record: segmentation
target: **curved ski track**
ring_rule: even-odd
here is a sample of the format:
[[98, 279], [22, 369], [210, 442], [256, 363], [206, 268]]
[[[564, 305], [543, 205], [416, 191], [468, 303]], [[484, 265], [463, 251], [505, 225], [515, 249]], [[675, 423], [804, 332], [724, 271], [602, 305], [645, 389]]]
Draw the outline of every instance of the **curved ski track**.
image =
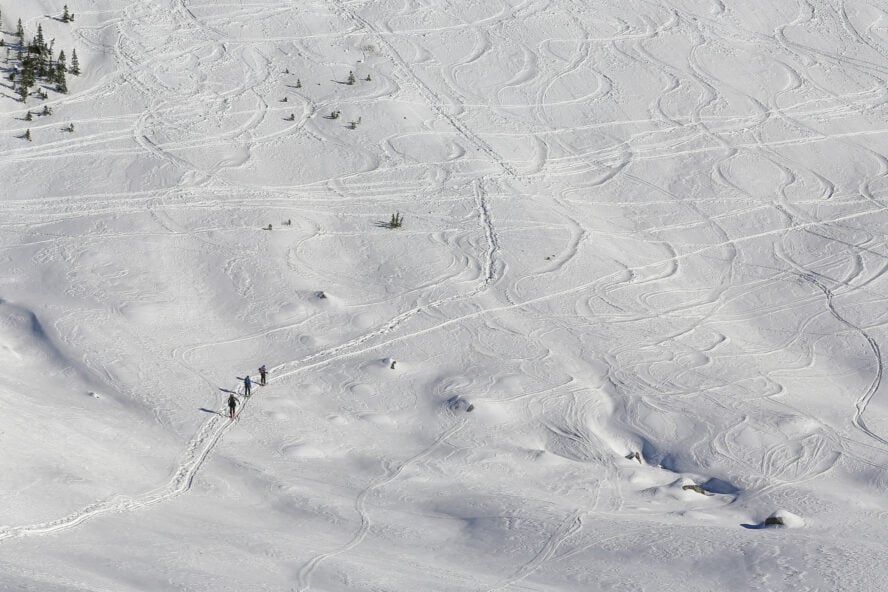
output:
[[[888, 64], [867, 56], [885, 56], [888, 46], [876, 30], [857, 28], [843, 3], [828, 16], [804, 1], [791, 22], [775, 22], [771, 32], [751, 31], [736, 24], [721, 1], [705, 14], [691, 12], [682, 2], [630, 3], [632, 13], [616, 25], [594, 22], [582, 1], [508, 3], [475, 21], [448, 12], [453, 6], [406, 3], [400, 13], [441, 11], [452, 25], [399, 29], [362, 15], [363, 4], [331, 0], [321, 2], [346, 23], [342, 37], [371, 39], [388, 69], [390, 85], [364, 101], [380, 103], [408, 89], [482, 158], [476, 169], [455, 149], [451, 169], [444, 158], [419, 165], [439, 168], [435, 179], [379, 179], [370, 175], [415, 167], [394, 150], [379, 157], [355, 140], [355, 172], [290, 187], [231, 181], [230, 173], [246, 170], [256, 150], [301, 134], [342, 147], [347, 142], [317, 126], [318, 114], [334, 102], [288, 93], [299, 119], [270, 133], [263, 124], [281, 111], [268, 102], [283, 80], [260, 40], [230, 38], [225, 18], [285, 14], [299, 6], [222, 6], [223, 13], [202, 16], [184, 0], [129, 4], [109, 25], [118, 32], [110, 49], [119, 69], [88, 88], [50, 102], [56, 108], [109, 97], [122, 87], [137, 89], [146, 99], [145, 109], [110, 120], [75, 122], [91, 131], [13, 148], [5, 155], [9, 162], [52, 160], [71, 154], [148, 157], [182, 174], [183, 182], [164, 190], [74, 195], [0, 202], [0, 212], [22, 224], [47, 222], [60, 213], [72, 218], [149, 212], [170, 236], [190, 233], [172, 215], [180, 211], [255, 207], [291, 211], [295, 195], [317, 206], [392, 201], [449, 183], [460, 188], [482, 239], [468, 256], [479, 270], [471, 285], [442, 298], [434, 291], [448, 280], [437, 276], [424, 291], [430, 297], [355, 337], [272, 367], [272, 382], [476, 319], [508, 314], [545, 318], [546, 329], [592, 328], [597, 341], [590, 355], [607, 367], [606, 379], [625, 425], [656, 443], [638, 408], [645, 405], [680, 416], [684, 398], [717, 410], [725, 418], [684, 444], [702, 467], [711, 453], [757, 484], [753, 495], [827, 474], [839, 454], [849, 454], [838, 425], [789, 436], [746, 451], [741, 435], [755, 423], [759, 402], [786, 394], [775, 365], [762, 360], [787, 350], [798, 354], [798, 367], [814, 363], [814, 346], [802, 342], [822, 315], [865, 342], [873, 379], [855, 398], [849, 423], [885, 457], [888, 439], [865, 421], [885, 372], [878, 328], [865, 326], [840, 307], [841, 299], [868, 291], [884, 299], [878, 281], [888, 278], [884, 234], [864, 223], [888, 211], [888, 160], [881, 145], [888, 123], [877, 109], [887, 98]], [[135, 497], [112, 496], [55, 520], [0, 529], [0, 541], [63, 532], [98, 516], [147, 508], [187, 492], [210, 453], [235, 423], [213, 414], [192, 437], [165, 484]], [[359, 524], [346, 544], [311, 557], [299, 570], [297, 591], [306, 592], [321, 564], [362, 544], [372, 523], [368, 505], [372, 495], [438, 449], [467, 424], [462, 420], [444, 430], [429, 446], [399, 464], [388, 464], [353, 500]], [[514, 271], [506, 266], [506, 251], [524, 227], [502, 195], [540, 207], [542, 221], [525, 222], [534, 232], [569, 235], [551, 264]], [[600, 492], [590, 508], [574, 511], [542, 538], [532, 559], [507, 572], [486, 591], [507, 590], [543, 569], [567, 540], [583, 535], [583, 518], [596, 509]], [[441, 80], [423, 74], [392, 36], [401, 32], [409, 45], [424, 35], [459, 30], [474, 39], [452, 63], [436, 63]], [[731, 324], [767, 325], [775, 316], [801, 317], [754, 353], [729, 350]], [[510, 72], [491, 97], [463, 82], [477, 66], [511, 56]], [[806, 45], [796, 33], [812, 23], [842, 31], [851, 49], [831, 51]], [[841, 178], [826, 159], [804, 159], [830, 147], [854, 156], [856, 183]], [[520, 22], [544, 12], [561, 21], [560, 34], [521, 35]], [[573, 374], [555, 386], [502, 399], [513, 402], [542, 393], [580, 393], [583, 380]], [[490, 135], [472, 128], [468, 108], [486, 109], [503, 123]], [[751, 55], [775, 63], [755, 84], [743, 80], [743, 62]], [[493, 139], [531, 139], [525, 160], [504, 156]], [[241, 71], [240, 84], [219, 90], [206, 73], [217, 67]], [[635, 98], [622, 72], [651, 77], [651, 93]], [[847, 89], [811, 72], [846, 68], [856, 76]], [[422, 315], [467, 300], [479, 308], [442, 319]], [[793, 240], [806, 235], [822, 252], [803, 261]], [[609, 241], [632, 241], [642, 255], [595, 248]], [[620, 211], [613, 225], [596, 225], [593, 206]], [[193, 350], [221, 345], [216, 342], [177, 348], [172, 357], [186, 366]], [[814, 291], [796, 299], [779, 296], [795, 279]], [[282, 323], [226, 343], [263, 337], [293, 327]], [[81, 29], [80, 39], [99, 48], [103, 31]], [[756, 376], [724, 377], [725, 361]], [[863, 130], [842, 125], [853, 116], [875, 124]], [[197, 150], [223, 152], [217, 161], [202, 162]], [[553, 355], [539, 331], [526, 338]], [[582, 425], [582, 412], [564, 407], [572, 422]], [[254, 288], [230, 275], [244, 297]], [[177, 32], [160, 44], [152, 30]], [[57, 256], [47, 250], [34, 255], [37, 264]], [[769, 175], [766, 191], [749, 179]], [[164, 76], [184, 72], [190, 59], [194, 77]], [[245, 259], [233, 253], [227, 263], [234, 269]], [[731, 58], [737, 67], [728, 72], [719, 60]], [[751, 296], [769, 290], [770, 301], [760, 302]], [[308, 39], [281, 36], [280, 44]], [[391, 147], [397, 133], [378, 142]], [[551, 194], [560, 181], [572, 187]], [[217, 250], [226, 245], [200, 238]], [[682, 174], [695, 181], [681, 188]]]

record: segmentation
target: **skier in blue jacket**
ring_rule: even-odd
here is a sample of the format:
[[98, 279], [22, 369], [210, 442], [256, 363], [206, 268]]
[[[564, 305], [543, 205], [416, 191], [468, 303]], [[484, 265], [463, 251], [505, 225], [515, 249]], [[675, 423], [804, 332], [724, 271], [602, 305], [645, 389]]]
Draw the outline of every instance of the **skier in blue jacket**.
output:
[[247, 375], [244, 379], [244, 391], [245, 396], [249, 397], [251, 394], [251, 379], [249, 375]]

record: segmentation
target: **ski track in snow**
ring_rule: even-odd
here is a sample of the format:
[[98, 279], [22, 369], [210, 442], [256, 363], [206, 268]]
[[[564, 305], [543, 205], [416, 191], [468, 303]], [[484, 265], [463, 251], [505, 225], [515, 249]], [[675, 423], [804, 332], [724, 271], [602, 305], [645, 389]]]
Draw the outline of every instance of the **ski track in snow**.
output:
[[354, 508], [360, 519], [360, 526], [350, 541], [338, 548], [315, 556], [303, 565], [298, 574], [298, 584], [296, 590], [300, 592], [305, 592], [311, 588], [311, 579], [313, 574], [324, 561], [347, 552], [361, 544], [372, 524], [367, 509], [367, 499], [369, 495], [395, 480], [409, 466], [428, 457], [451, 437], [462, 429], [467, 421], [463, 419], [444, 431], [424, 450], [395, 466], [386, 466], [382, 474], [358, 494], [355, 500]]
[[[449, 4], [408, 3], [375, 19], [369, 4], [332, 0], [311, 4], [224, 6], [217, 11], [183, 0], [129, 4], [100, 27], [78, 29], [79, 40], [114, 57], [116, 69], [86, 87], [47, 102], [57, 109], [105, 100], [128, 88], [145, 98], [144, 107], [115, 117], [74, 120], [83, 133], [15, 146], [4, 155], [9, 163], [60, 163], [71, 154], [145, 159], [182, 178], [166, 187], [1, 201], [0, 212], [18, 228], [40, 228], [62, 214], [70, 220], [150, 214], [160, 237], [191, 237], [225, 260], [225, 275], [244, 302], [258, 298], [256, 284], [246, 272], [252, 254], [238, 253], [215, 233], [226, 228], [220, 215], [195, 231], [183, 216], [256, 208], [287, 213], [350, 207], [363, 212], [417, 195], [417, 213], [441, 196], [462, 204], [473, 227], [440, 241], [472, 263], [461, 270], [454, 263], [411, 292], [398, 293], [400, 313], [305, 355], [289, 357], [270, 367], [272, 383], [479, 320], [491, 323], [540, 316], [548, 331], [572, 332], [581, 323], [598, 340], [584, 355], [606, 366], [601, 378], [630, 433], [655, 445], [681, 430], [675, 417], [701, 402], [725, 417], [679, 443], [702, 468], [714, 457], [747, 479], [746, 503], [828, 474], [843, 455], [869, 462], [838, 424], [785, 430], [755, 415], [767, 401], [777, 408], [787, 396], [777, 363], [753, 362], [788, 350], [798, 355], [793, 370], [814, 365], [819, 350], [804, 337], [830, 330], [866, 345], [866, 383], [847, 403], [851, 426], [880, 460], [888, 447], [872, 402], [884, 387], [879, 328], [857, 320], [854, 297], [881, 293], [885, 240], [879, 230], [857, 228], [888, 209], [888, 158], [877, 148], [888, 130], [884, 117], [866, 130], [841, 125], [851, 117], [876, 117], [885, 98], [888, 66], [838, 50], [812, 47], [801, 33], [810, 22], [826, 26], [820, 3], [801, 3], [793, 18], [765, 32], [737, 25], [735, 8], [715, 1], [708, 14], [692, 12], [679, 2], [629, 4], [640, 13], [604, 23], [591, 22], [581, 1], [504, 3], [473, 19]], [[611, 453], [584, 422], [588, 412], [576, 399], [592, 388], [582, 369], [570, 368], [549, 385], [515, 394], [476, 397], [477, 401], [532, 405], [543, 399], [563, 417], [539, 422], [550, 437], [594, 454], [573, 461], [596, 463], [616, 484], [612, 493], [600, 486], [549, 532], [542, 532], [531, 559], [503, 572], [485, 591], [504, 591], [545, 570], [563, 544], [584, 537], [584, 518], [633, 508], [628, 486], [622, 491]], [[0, 528], [0, 541], [64, 532], [98, 516], [144, 509], [188, 492], [207, 458], [235, 423], [215, 414], [199, 426], [165, 484], [137, 496], [112, 496], [55, 520]], [[345, 99], [287, 91], [275, 48], [308, 53], [310, 40], [340, 41], [358, 44], [381, 86]], [[301, 138], [323, 143], [350, 156], [352, 171], [275, 185], [256, 174], [257, 153]], [[345, 544], [312, 556], [299, 570], [297, 590], [306, 592], [323, 564], [362, 545], [371, 527], [371, 497], [467, 427], [464, 419], [445, 429], [426, 447], [405, 461], [383, 461], [383, 469], [353, 500], [359, 524]], [[357, 134], [346, 140], [317, 116], [334, 108], [380, 108], [390, 102], [423, 111], [418, 130], [387, 130], [372, 144]], [[233, 36], [226, 26], [252, 18], [273, 20], [303, 9], [328, 12], [341, 30], [254, 38]], [[192, 362], [194, 352], [257, 342], [309, 324], [310, 317], [291, 322], [277, 319], [238, 337], [177, 346], [169, 352], [171, 361], [212, 383]], [[77, 237], [54, 236], [0, 247], [4, 251], [47, 243], [31, 260], [38, 266], [64, 260], [76, 269], [78, 252], [68, 244], [132, 236], [99, 228]], [[747, 353], [727, 330], [744, 323], [755, 326], [794, 312], [799, 318], [765, 345], [749, 337]], [[804, 159], [823, 145], [856, 155], [855, 185]], [[833, 13], [852, 45], [885, 55], [879, 30], [858, 28], [843, 2]], [[736, 48], [759, 47], [769, 63], [756, 85], [739, 83], [748, 55]], [[550, 31], [521, 36], [519, 23], [541, 13], [563, 18], [563, 38]], [[409, 145], [438, 135], [450, 141], [448, 152], [415, 162]], [[425, 36], [452, 35], [461, 49], [446, 63], [422, 45]], [[546, 263], [521, 265], [522, 234], [546, 241]], [[649, 74], [658, 92], [635, 99], [620, 71]], [[502, 60], [507, 76], [496, 84], [478, 76], [485, 64]], [[83, 366], [112, 380], [106, 360], [87, 350]], [[559, 355], [536, 329], [523, 337], [546, 357]], [[103, 321], [104, 311], [56, 320], [60, 335], [79, 320]], [[291, 248], [293, 268], [305, 259], [299, 245], [323, 235], [320, 225]], [[221, 68], [239, 72], [239, 83], [221, 87], [212, 74]], [[821, 73], [843, 68], [855, 75], [848, 89]], [[640, 255], [601, 248], [608, 241], [632, 241]], [[520, 199], [538, 209], [539, 219], [513, 217]], [[751, 371], [749, 376], [723, 376], [726, 361]], [[510, 139], [530, 138], [525, 152], [507, 153]], [[74, 278], [71, 289], [87, 293], [101, 286]], [[770, 175], [766, 193], [749, 179], [755, 173]], [[54, 121], [30, 128], [47, 136], [61, 125]], [[756, 448], [747, 443], [763, 427], [773, 428]], [[805, 286], [802, 296], [780, 298], [782, 288]], [[718, 65], [724, 55], [736, 60], [738, 74]], [[659, 410], [662, 424], [652, 427], [643, 413]], [[345, 58], [330, 56], [330, 69], [347, 69]], [[154, 415], [161, 424], [170, 412], [160, 401]], [[682, 174], [696, 175], [698, 185], [679, 186]], [[784, 406], [798, 417], [817, 420], [792, 404]], [[605, 212], [598, 221], [587, 208], [598, 205]], [[268, 125], [290, 111], [294, 121]], [[690, 338], [715, 333], [708, 345]], [[273, 103], [286, 91], [287, 107]], [[468, 268], [476, 276], [453, 280]], [[435, 15], [433, 25], [416, 16]]]
[[[104, 514], [136, 511], [174, 498], [188, 491], [192, 486], [195, 477], [210, 453], [227, 431], [236, 424], [236, 420], [231, 420], [225, 417], [227, 407], [206, 421], [189, 443], [181, 457], [174, 473], [166, 485], [134, 497], [120, 495], [96, 502], [59, 519], [28, 525], [0, 527], [0, 541], [24, 537], [58, 534]], [[250, 399], [242, 396], [238, 417]]]
[[484, 592], [500, 592], [525, 579], [554, 557], [560, 545], [578, 533], [582, 528], [582, 512], [577, 511], [568, 516], [555, 530], [535, 556], [511, 575], [490, 588], [486, 588]]

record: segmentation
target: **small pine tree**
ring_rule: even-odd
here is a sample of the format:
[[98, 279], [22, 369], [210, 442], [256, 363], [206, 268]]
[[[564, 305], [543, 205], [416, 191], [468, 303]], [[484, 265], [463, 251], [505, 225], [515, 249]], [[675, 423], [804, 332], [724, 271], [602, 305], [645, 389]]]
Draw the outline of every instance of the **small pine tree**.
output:
[[389, 227], [394, 229], [395, 228], [400, 228], [403, 222], [403, 218], [398, 211], [398, 213], [392, 214], [392, 216], [389, 223]]
[[355, 84], [356, 79], [354, 74], [351, 70], [348, 77], [347, 84], [351, 85]]
[[26, 131], [23, 137], [28, 141], [29, 141], [30, 143], [31, 139], [30, 129], [26, 129]]
[[368, 74], [365, 79], [365, 81], [370, 82], [372, 79], [370, 74]]
[[25, 120], [28, 121], [32, 121], [33, 119], [32, 113], [29, 111], [28, 111], [25, 117]]
[[4, 39], [0, 39], [0, 47], [4, 47], [5, 45], [5, 41]]
[[82, 72], [79, 67], [79, 61], [77, 56], [76, 49], [72, 49], [71, 64], [69, 71], [72, 75], [78, 75]]
[[24, 31], [22, 23], [19, 17], [17, 24], [16, 35], [19, 39], [19, 45], [24, 46]]
[[63, 22], [68, 23], [72, 20], [71, 14], [69, 13], [68, 6], [64, 4], [62, 19]]
[[302, 84], [300, 79], [297, 79], [295, 87], [298, 89], [298, 88], [302, 88]]
[[65, 74], [65, 70], [57, 64], [56, 71], [55, 69], [56, 74], [55, 79], [57, 91], [61, 93], [67, 93], [68, 91]]
[[33, 44], [37, 52], [34, 53], [42, 53], [45, 48], [45, 41], [42, 29], [42, 25], [38, 24], [37, 33], [33, 40]]
[[42, 115], [46, 116], [52, 114], [52, 110], [51, 109], [48, 105], [44, 105], [43, 112], [42, 110]]

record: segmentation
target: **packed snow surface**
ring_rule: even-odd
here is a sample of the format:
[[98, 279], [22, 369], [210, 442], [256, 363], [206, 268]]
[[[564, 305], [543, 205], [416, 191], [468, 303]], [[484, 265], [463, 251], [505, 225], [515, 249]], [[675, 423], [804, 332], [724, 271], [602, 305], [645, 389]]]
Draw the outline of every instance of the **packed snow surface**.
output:
[[[882, 371], [888, 328], [888, 5], [870, 1], [570, 0], [67, 0], [76, 21], [61, 23], [63, 0], [0, 0], [7, 45], [20, 17], [29, 38], [40, 25], [57, 50], [77, 50], [83, 74], [68, 77], [69, 93], [18, 101], [8, 77], [17, 55], [0, 50], [0, 404], [0, 589], [52, 591], [545, 591], [880, 590], [887, 578], [888, 393]], [[242, 378], [268, 365], [269, 382], [244, 399]], [[242, 401], [236, 422], [226, 416], [229, 391]]]

